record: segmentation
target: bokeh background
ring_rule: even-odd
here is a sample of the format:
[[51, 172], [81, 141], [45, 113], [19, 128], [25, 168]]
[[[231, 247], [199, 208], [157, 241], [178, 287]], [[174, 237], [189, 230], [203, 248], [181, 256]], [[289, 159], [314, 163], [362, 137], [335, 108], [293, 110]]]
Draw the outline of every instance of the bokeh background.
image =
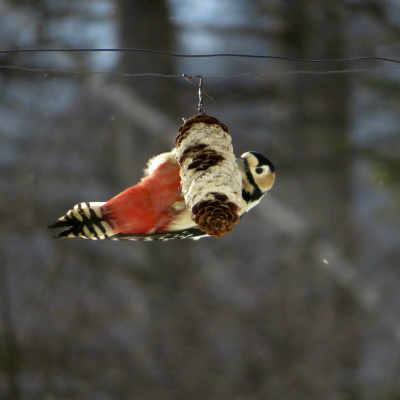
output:
[[[221, 399], [240, 400], [268, 399], [279, 400], [394, 400], [400, 398], [400, 91], [399, 65], [374, 61], [320, 64], [241, 58], [187, 59], [139, 53], [58, 53], [0, 54], [0, 398], [7, 400]], [[0, 0], [0, 49], [43, 48], [141, 48], [189, 54], [224, 53], [264, 54], [307, 59], [336, 59], [367, 56], [400, 58], [400, 3], [395, 0], [252, 0], [154, 0]], [[257, 208], [243, 218], [232, 233], [221, 238], [147, 243], [53, 239], [46, 227], [79, 201], [103, 201], [137, 182], [149, 157], [170, 149], [182, 119], [197, 114], [197, 91], [182, 78], [150, 77], [149, 73], [168, 75], [204, 74], [206, 90], [218, 101], [219, 107], [205, 98], [205, 110], [229, 126], [237, 155], [252, 149], [271, 157], [277, 168], [277, 184]]]

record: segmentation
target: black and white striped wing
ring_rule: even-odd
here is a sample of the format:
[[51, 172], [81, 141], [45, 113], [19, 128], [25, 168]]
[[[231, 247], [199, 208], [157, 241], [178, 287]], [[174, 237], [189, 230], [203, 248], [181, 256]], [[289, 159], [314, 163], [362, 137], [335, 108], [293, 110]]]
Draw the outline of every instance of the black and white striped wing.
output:
[[117, 234], [109, 237], [106, 239], [115, 240], [122, 240], [145, 241], [167, 241], [177, 239], [189, 239], [196, 240], [200, 239], [204, 237], [211, 237], [203, 231], [197, 228], [191, 228], [189, 229], [171, 232], [160, 233], [146, 234], [133, 235]]

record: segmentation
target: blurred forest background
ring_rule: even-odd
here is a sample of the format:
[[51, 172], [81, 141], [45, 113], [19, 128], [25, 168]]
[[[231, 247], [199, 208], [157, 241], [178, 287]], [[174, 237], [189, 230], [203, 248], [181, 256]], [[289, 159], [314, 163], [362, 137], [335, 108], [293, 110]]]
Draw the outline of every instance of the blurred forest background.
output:
[[[400, 400], [400, 91], [399, 66], [380, 62], [301, 64], [287, 61], [234, 58], [187, 59], [136, 53], [58, 53], [0, 54], [0, 398], [6, 400], [221, 399], [328, 400]], [[317, 59], [375, 56], [400, 58], [400, 3], [395, 0], [230, 0], [154, 0], [0, 0], [0, 49], [43, 48], [140, 48], [191, 54], [229, 52]], [[197, 113], [197, 91], [183, 79], [123, 74], [205, 74], [205, 89], [218, 101], [219, 107], [205, 98], [205, 111], [229, 126], [237, 155], [252, 149], [270, 157], [278, 168], [276, 185], [259, 206], [241, 220], [232, 233], [221, 238], [148, 243], [71, 240], [53, 240], [46, 227], [79, 201], [103, 201], [137, 182], [149, 157], [170, 149], [181, 121]]]

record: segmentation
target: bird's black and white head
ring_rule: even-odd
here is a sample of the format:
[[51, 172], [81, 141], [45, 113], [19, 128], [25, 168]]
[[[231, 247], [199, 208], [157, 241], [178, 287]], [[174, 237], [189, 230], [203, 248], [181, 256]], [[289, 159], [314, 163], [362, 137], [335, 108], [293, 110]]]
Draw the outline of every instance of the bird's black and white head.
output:
[[242, 196], [247, 204], [247, 211], [256, 205], [269, 189], [273, 186], [275, 178], [275, 168], [272, 162], [268, 158], [257, 152], [246, 152], [241, 157], [243, 181]]

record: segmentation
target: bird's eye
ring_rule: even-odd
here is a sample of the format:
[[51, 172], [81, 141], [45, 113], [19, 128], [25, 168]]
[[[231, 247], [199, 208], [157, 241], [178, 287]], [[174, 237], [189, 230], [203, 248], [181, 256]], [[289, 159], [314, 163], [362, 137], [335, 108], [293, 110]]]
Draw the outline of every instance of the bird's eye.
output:
[[258, 174], [262, 174], [264, 171], [264, 169], [260, 167], [259, 167], [255, 169], [255, 172]]

